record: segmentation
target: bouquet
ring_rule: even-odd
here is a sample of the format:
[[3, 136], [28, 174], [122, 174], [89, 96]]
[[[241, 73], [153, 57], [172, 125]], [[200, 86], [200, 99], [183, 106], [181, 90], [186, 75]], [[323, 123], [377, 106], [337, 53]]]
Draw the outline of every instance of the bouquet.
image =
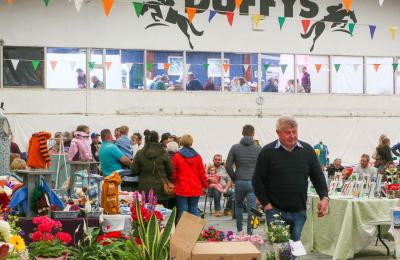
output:
[[276, 259], [280, 259], [282, 260], [286, 259], [291, 260], [291, 252], [289, 242], [290, 235], [289, 230], [290, 226], [286, 224], [286, 222], [282, 219], [280, 214], [273, 215], [273, 220], [269, 223], [267, 232], [269, 240], [273, 243], [274, 253]]
[[225, 233], [223, 231], [219, 230], [218, 230], [213, 226], [209, 226], [208, 229], [202, 231], [200, 235], [198, 240], [200, 241], [217, 242], [224, 241], [224, 240], [226, 237]]
[[138, 221], [138, 213], [136, 210], [136, 202], [139, 201], [140, 203], [140, 209], [142, 218], [144, 223], [148, 223], [150, 219], [152, 214], [154, 214], [159, 222], [163, 221], [163, 216], [160, 212], [156, 210], [157, 203], [157, 199], [153, 192], [153, 190], [150, 190], [148, 196], [148, 201], [146, 204], [146, 196], [144, 192], [142, 192], [141, 197], [137, 191], [133, 193], [133, 200], [131, 204], [131, 216], [134, 221]]
[[65, 255], [69, 252], [67, 245], [71, 242], [72, 238], [71, 235], [65, 232], [61, 232], [62, 227], [61, 222], [53, 220], [47, 216], [41, 216], [33, 218], [33, 222], [37, 227], [37, 231], [31, 234], [32, 242], [29, 247], [30, 248], [29, 252], [32, 257], [36, 256], [43, 257], [59, 257]]

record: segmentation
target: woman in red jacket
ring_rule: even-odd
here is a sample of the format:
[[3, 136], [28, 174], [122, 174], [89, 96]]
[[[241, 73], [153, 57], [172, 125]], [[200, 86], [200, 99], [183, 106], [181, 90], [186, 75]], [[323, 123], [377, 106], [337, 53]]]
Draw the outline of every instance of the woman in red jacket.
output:
[[183, 146], [175, 155], [172, 160], [174, 168], [173, 175], [173, 181], [176, 187], [177, 215], [177, 222], [179, 221], [181, 214], [185, 211], [197, 216], [199, 215], [198, 210], [198, 204], [199, 198], [203, 193], [203, 188], [207, 188], [208, 186], [204, 165], [201, 156], [192, 148], [193, 138], [189, 135], [183, 135], [180, 140], [181, 145]]

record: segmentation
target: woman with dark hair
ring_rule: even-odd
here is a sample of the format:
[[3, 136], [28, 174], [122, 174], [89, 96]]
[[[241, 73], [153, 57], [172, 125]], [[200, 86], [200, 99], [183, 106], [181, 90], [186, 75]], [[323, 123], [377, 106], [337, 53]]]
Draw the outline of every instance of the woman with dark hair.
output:
[[374, 165], [376, 168], [385, 167], [388, 162], [392, 162], [392, 156], [391, 152], [390, 139], [387, 137], [383, 137], [381, 141], [376, 149], [376, 158], [375, 165]]
[[149, 131], [146, 137], [146, 142], [144, 148], [138, 151], [134, 157], [131, 169], [133, 176], [139, 176], [139, 181], [138, 186], [139, 190], [148, 193], [150, 189], [153, 189], [154, 193], [157, 197], [159, 203], [167, 207], [170, 196], [164, 193], [163, 184], [170, 180], [171, 180], [173, 168], [168, 154], [159, 142], [159, 134], [155, 131]]

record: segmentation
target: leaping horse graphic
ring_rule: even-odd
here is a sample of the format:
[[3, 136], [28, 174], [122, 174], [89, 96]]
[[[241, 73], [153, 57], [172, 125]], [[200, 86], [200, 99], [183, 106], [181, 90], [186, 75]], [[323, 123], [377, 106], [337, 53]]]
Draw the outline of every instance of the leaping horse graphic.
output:
[[[193, 46], [190, 39], [190, 35], [188, 30], [189, 28], [194, 35], [199, 36], [203, 35], [203, 31], [198, 31], [185, 15], [179, 14], [179, 12], [172, 7], [176, 4], [173, 0], [160, 0], [154, 1], [145, 2], [142, 10], [141, 15], [144, 15], [148, 11], [152, 9], [151, 16], [155, 22], [149, 25], [144, 28], [147, 29], [156, 26], [170, 26], [165, 23], [176, 24], [179, 28], [184, 34], [187, 38], [189, 42], [190, 48], [193, 49]], [[161, 9], [161, 5], [170, 6], [168, 11], [166, 17], [163, 16]]]
[[324, 31], [326, 26], [324, 22], [331, 22], [332, 24], [330, 28], [335, 32], [336, 31], [344, 32], [348, 34], [351, 34], [349, 30], [345, 29], [349, 22], [357, 23], [357, 19], [353, 10], [348, 12], [344, 9], [342, 4], [335, 6], [331, 6], [327, 7], [328, 14], [322, 19], [316, 22], [312, 25], [307, 33], [301, 35], [302, 38], [310, 38], [314, 31], [315, 35], [313, 39], [313, 43], [310, 50], [312, 52], [314, 48], [317, 39], [321, 36]]

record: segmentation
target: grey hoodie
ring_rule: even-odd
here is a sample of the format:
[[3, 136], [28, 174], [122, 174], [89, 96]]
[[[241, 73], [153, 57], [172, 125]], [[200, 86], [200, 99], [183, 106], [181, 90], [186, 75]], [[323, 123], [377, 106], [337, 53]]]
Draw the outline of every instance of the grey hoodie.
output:
[[[226, 163], [226, 169], [231, 178], [235, 181], [240, 180], [251, 180], [253, 176], [259, 152], [261, 151], [261, 147], [258, 145], [253, 143], [253, 137], [249, 136], [244, 136], [241, 140], [239, 144], [236, 144], [232, 146], [229, 152]], [[234, 171], [233, 165], [236, 165], [236, 169]]]

